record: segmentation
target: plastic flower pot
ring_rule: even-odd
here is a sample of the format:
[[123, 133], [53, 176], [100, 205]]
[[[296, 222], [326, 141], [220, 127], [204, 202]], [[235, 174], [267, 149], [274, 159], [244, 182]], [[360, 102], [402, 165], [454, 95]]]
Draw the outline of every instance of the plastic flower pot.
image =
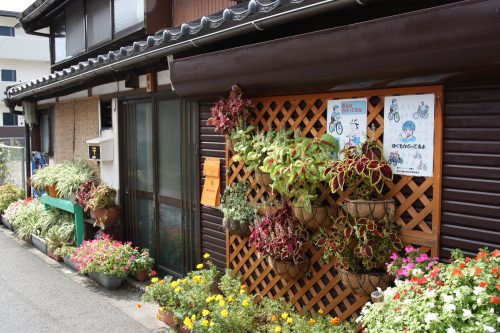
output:
[[365, 218], [377, 220], [381, 220], [387, 215], [390, 219], [394, 219], [395, 206], [395, 202], [393, 199], [385, 200], [356, 200], [346, 199], [344, 205], [345, 209], [352, 217], [359, 218]]
[[312, 231], [314, 232], [318, 230], [322, 227], [329, 226], [337, 215], [337, 209], [332, 206], [315, 206], [311, 207], [311, 212], [309, 212], [303, 207], [298, 207], [292, 206], [294, 215], [298, 222], [304, 225]]
[[377, 290], [377, 288], [386, 289], [393, 282], [393, 277], [385, 272], [357, 273], [356, 273], [341, 269], [338, 269], [339, 273], [341, 276], [342, 283], [351, 289], [357, 295], [369, 298], [372, 292]]
[[149, 270], [144, 269], [140, 269], [135, 272], [134, 272], [132, 276], [138, 281], [141, 282], [143, 282], [147, 280], [149, 276], [148, 271]]
[[67, 266], [76, 271], [79, 271], [76, 266], [74, 262], [72, 261], [70, 256], [64, 256], [63, 259], [63, 261]]
[[12, 225], [9, 220], [4, 217], [2, 219], [3, 225], [7, 228], [11, 230], [13, 229]]
[[93, 272], [89, 272], [89, 277], [98, 283], [105, 288], [111, 290], [118, 289], [121, 285], [124, 279], [124, 277], [119, 277], [119, 276], [100, 273]]
[[33, 246], [36, 248], [40, 251], [45, 254], [47, 254], [47, 246], [45, 241], [41, 238], [33, 234], [32, 234], [31, 238]]

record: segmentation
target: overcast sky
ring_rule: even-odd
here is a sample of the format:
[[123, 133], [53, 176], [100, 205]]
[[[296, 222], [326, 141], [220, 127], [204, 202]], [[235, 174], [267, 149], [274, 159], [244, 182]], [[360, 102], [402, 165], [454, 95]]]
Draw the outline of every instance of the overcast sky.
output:
[[10, 11], [21, 12], [34, 2], [36, 0], [0, 0], [0, 10], [6, 10]]

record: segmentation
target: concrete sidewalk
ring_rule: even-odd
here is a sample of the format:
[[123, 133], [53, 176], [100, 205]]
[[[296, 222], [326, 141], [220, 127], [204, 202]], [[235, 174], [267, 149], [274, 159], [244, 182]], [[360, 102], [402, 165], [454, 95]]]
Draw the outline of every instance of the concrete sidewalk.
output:
[[79, 332], [171, 332], [164, 324], [156, 319], [157, 305], [145, 304], [139, 309], [136, 304], [141, 303], [141, 292], [124, 284], [119, 290], [109, 291], [99, 286], [93, 281], [52, 260], [28, 244], [14, 238], [12, 232], [0, 225], [0, 333], [19, 332], [62, 332], [66, 333]]

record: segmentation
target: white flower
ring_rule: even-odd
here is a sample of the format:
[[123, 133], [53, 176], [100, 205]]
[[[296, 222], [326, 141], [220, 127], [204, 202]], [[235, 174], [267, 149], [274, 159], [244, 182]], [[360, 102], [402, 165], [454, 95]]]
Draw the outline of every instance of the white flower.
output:
[[444, 309], [448, 311], [455, 311], [456, 308], [454, 304], [451, 304], [449, 303], [444, 305]]
[[428, 305], [429, 308], [434, 308], [435, 307], [435, 303], [431, 302], [429, 302]]
[[466, 318], [471, 318], [473, 316], [471, 311], [467, 309], [463, 309], [463, 316]]
[[395, 280], [394, 282], [397, 287], [398, 287], [404, 284], [404, 281], [399, 279], [395, 279]]
[[493, 308], [491, 308], [490, 311], [493, 315], [495, 313], [495, 309]]
[[401, 316], [397, 316], [395, 319], [395, 322], [399, 322], [403, 319], [402, 318]]
[[436, 313], [427, 313], [425, 316], [425, 320], [427, 323], [437, 320], [438, 317]]
[[366, 306], [362, 308], [361, 313], [363, 316], [367, 314], [370, 310], [370, 307], [368, 306]]
[[493, 327], [485, 325], [483, 325], [484, 330], [492, 333], [495, 333], [496, 331]]
[[402, 302], [405, 304], [407, 304], [407, 305], [412, 303], [412, 300], [410, 299], [406, 299]]
[[481, 286], [476, 286], [473, 291], [474, 295], [478, 295], [483, 292], [484, 288], [480, 287]]
[[478, 297], [477, 300], [477, 304], [480, 305], [484, 302], [482, 300], [481, 297]]
[[447, 333], [456, 333], [456, 331], [453, 327], [449, 327], [446, 332]]
[[426, 295], [431, 298], [434, 298], [436, 293], [435, 290], [430, 290], [426, 292]]
[[445, 303], [449, 303], [453, 301], [453, 296], [451, 295], [445, 295], [444, 294], [443, 299]]
[[500, 316], [498, 317], [497, 318], [497, 322], [499, 322], [500, 324]]
[[391, 299], [395, 293], [395, 290], [393, 288], [389, 288], [387, 289], [382, 293], [384, 293], [384, 297], [388, 299]]
[[412, 270], [412, 275], [415, 276], [420, 276], [422, 274], [422, 270], [417, 268]]
[[455, 294], [457, 298], [461, 298], [462, 296], [461, 291], [458, 289], [454, 291]]
[[360, 323], [363, 319], [363, 316], [360, 316], [356, 318], [355, 321], [356, 323]]

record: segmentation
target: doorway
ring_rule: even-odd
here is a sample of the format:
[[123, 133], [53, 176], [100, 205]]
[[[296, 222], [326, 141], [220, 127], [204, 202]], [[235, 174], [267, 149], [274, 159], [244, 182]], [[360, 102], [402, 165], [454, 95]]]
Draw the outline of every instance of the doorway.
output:
[[196, 234], [195, 221], [197, 207], [192, 204], [195, 193], [190, 189], [198, 189], [197, 177], [192, 166], [197, 160], [193, 131], [190, 109], [183, 113], [181, 100], [172, 96], [154, 96], [146, 98], [120, 100], [121, 148], [122, 202], [124, 206], [124, 222], [127, 238], [140, 248], [148, 248], [156, 263], [156, 268], [160, 273], [178, 276], [184, 275], [192, 266], [200, 247], [193, 241], [198, 238]]

